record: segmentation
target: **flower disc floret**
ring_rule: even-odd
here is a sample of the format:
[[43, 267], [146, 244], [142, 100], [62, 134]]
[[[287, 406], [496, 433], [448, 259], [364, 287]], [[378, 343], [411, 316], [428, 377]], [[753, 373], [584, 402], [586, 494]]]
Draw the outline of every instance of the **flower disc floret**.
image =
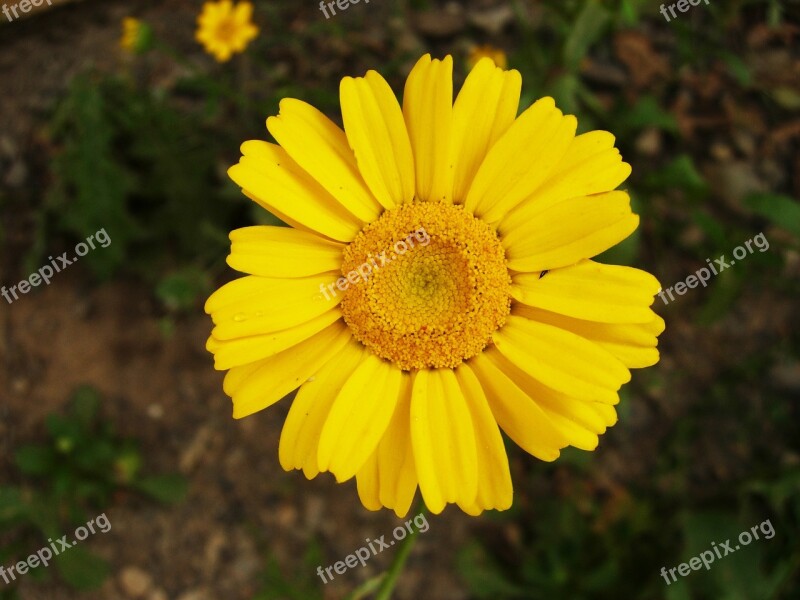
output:
[[[355, 337], [376, 354], [405, 370], [428, 368], [452, 368], [480, 352], [492, 342], [492, 334], [503, 325], [510, 310], [510, 277], [505, 265], [504, 251], [493, 229], [457, 205], [437, 202], [424, 202], [404, 205], [385, 212], [378, 220], [366, 227], [344, 251], [343, 272], [349, 272], [366, 263], [378, 266], [368, 279], [348, 289], [342, 302], [342, 312]], [[424, 229], [430, 239], [428, 245], [420, 245], [413, 233]]]

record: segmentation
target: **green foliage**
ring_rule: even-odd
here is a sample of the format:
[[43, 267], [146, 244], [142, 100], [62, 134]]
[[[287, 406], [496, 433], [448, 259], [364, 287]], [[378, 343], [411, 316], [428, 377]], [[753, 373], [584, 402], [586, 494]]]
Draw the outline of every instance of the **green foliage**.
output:
[[321, 565], [322, 555], [319, 545], [315, 542], [311, 542], [295, 570], [287, 576], [274, 557], [269, 556], [261, 576], [262, 588], [252, 600], [321, 600], [323, 597], [320, 578], [316, 575], [316, 568]]
[[745, 200], [745, 204], [757, 214], [767, 219], [774, 224], [790, 232], [800, 240], [800, 201], [783, 195], [777, 194], [767, 193], [765, 194], [755, 194], [748, 196]]
[[[670, 600], [742, 600], [754, 598], [794, 599], [792, 579], [800, 570], [800, 553], [793, 542], [800, 514], [800, 497], [797, 493], [798, 473], [792, 472], [740, 487], [738, 504], [709, 508], [695, 506], [677, 509], [690, 500], [677, 494], [666, 495], [647, 488], [628, 493], [620, 490], [605, 499], [569, 476], [571, 495], [539, 499], [528, 518], [516, 518], [522, 536], [512, 548], [491, 549], [484, 543], [472, 543], [458, 552], [458, 570], [474, 598], [531, 600], [557, 598], [581, 600], [666, 598]], [[739, 533], [765, 521], [768, 517], [776, 533], [772, 539], [761, 538], [712, 564], [710, 570], [695, 571], [668, 586], [660, 574], [661, 567], [672, 568], [723, 541], [736, 539]]]
[[[52, 133], [61, 150], [52, 162], [53, 172], [56, 178], [47, 198], [48, 208], [58, 215], [60, 226], [80, 240], [104, 227], [113, 241], [103, 252], [91, 252], [84, 259], [99, 277], [109, 277], [124, 260], [126, 250], [137, 234], [138, 225], [126, 207], [126, 198], [135, 187], [135, 178], [129, 167], [115, 159], [113, 149], [116, 131], [108, 116], [110, 107], [100, 88], [87, 77], [78, 77], [73, 82], [70, 92], [58, 109], [52, 122]], [[36, 257], [38, 263], [42, 257]]]
[[563, 63], [568, 70], [574, 72], [578, 70], [581, 62], [590, 48], [603, 34], [610, 20], [610, 13], [600, 3], [593, 0], [588, 0], [577, 14], [573, 22], [569, 33], [564, 42], [563, 49]]
[[708, 186], [704, 179], [697, 169], [691, 157], [686, 154], [681, 154], [662, 168], [649, 174], [645, 181], [645, 185], [649, 188], [662, 190], [677, 189], [683, 190], [689, 197], [700, 199], [708, 193]]
[[473, 583], [480, 579], [484, 592], [478, 598], [526, 598], [530, 599], [567, 598], [577, 600], [607, 598], [635, 598], [648, 597], [642, 592], [656, 589], [650, 568], [655, 559], [652, 555], [655, 550], [651, 538], [653, 531], [659, 528], [659, 511], [650, 504], [636, 502], [634, 498], [621, 491], [604, 502], [590, 495], [592, 491], [576, 484], [575, 494], [540, 503], [531, 519], [522, 519], [522, 545], [501, 558], [503, 565], [496, 565], [487, 555], [475, 550], [462, 556], [461, 573], [470, 573]]
[[78, 590], [87, 590], [99, 587], [105, 581], [111, 570], [107, 562], [80, 546], [76, 546], [55, 557], [54, 562], [60, 576], [70, 586]]
[[[113, 496], [125, 490], [140, 493], [160, 502], [173, 503], [181, 501], [186, 493], [187, 483], [182, 477], [175, 475], [145, 476], [142, 472], [142, 459], [135, 441], [117, 436], [110, 424], [99, 420], [100, 396], [91, 387], [81, 387], [74, 394], [71, 405], [66, 414], [49, 414], [46, 420], [47, 439], [44, 443], [24, 445], [15, 450], [14, 459], [23, 484], [0, 486], [0, 532], [5, 532], [11, 541], [0, 549], [0, 563], [8, 559], [27, 556], [47, 538], [56, 539], [72, 527], [86, 523], [88, 516], [102, 510], [109, 505]], [[54, 564], [62, 579], [77, 590], [100, 586], [110, 570], [108, 565], [83, 547], [77, 546], [55, 557]], [[47, 578], [47, 569], [38, 569], [31, 572]]]
[[156, 289], [156, 294], [166, 308], [171, 311], [176, 312], [190, 309], [197, 298], [207, 294], [211, 287], [211, 282], [209, 276], [201, 270], [194, 267], [190, 267], [170, 274], [160, 281]]
[[51, 126], [51, 136], [59, 149], [53, 162], [54, 181], [47, 196], [44, 216], [40, 219], [35, 254], [27, 261], [32, 265], [39, 264], [46, 251], [43, 241], [58, 231], [76, 242], [104, 227], [113, 241], [108, 247], [90, 252], [84, 259], [97, 276], [107, 278], [123, 269], [137, 274], [160, 290], [158, 295], [170, 310], [185, 310], [209, 287], [203, 271], [220, 262], [229, 247], [227, 234], [248, 204], [229, 182], [221, 183], [221, 147], [235, 148], [239, 142], [222, 134], [214, 121], [220, 115], [175, 108], [175, 99], [147, 90], [140, 90], [124, 79], [85, 75], [75, 78], [67, 95], [56, 111]]
[[633, 133], [649, 127], [658, 128], [673, 134], [677, 134], [678, 126], [674, 115], [664, 110], [658, 103], [657, 99], [651, 95], [642, 95], [632, 107], [622, 107], [614, 119], [616, 126], [615, 131]]

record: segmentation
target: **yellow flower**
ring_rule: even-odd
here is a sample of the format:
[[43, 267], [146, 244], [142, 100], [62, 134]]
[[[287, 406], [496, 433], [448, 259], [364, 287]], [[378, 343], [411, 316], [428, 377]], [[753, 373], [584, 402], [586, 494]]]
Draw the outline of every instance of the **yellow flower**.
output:
[[203, 5], [203, 9], [197, 20], [198, 26], [195, 36], [196, 41], [202, 44], [207, 52], [215, 57], [218, 62], [226, 62], [236, 53], [243, 52], [248, 44], [258, 35], [259, 30], [251, 21], [253, 9], [253, 5], [247, 1], [240, 2], [234, 7], [232, 0], [221, 0], [217, 2], [207, 2]]
[[481, 46], [473, 46], [470, 51], [468, 58], [469, 67], [473, 69], [482, 58], [489, 58], [495, 63], [498, 68], [507, 69], [507, 57], [503, 50], [494, 47], [490, 45], [483, 45]]
[[137, 19], [132, 17], [125, 17], [122, 22], [123, 33], [120, 42], [121, 48], [127, 52], [134, 53], [140, 53], [148, 49], [151, 41], [151, 31], [148, 25]]
[[628, 237], [639, 224], [625, 191], [612, 191], [630, 175], [609, 132], [595, 131], [576, 136], [576, 117], [562, 115], [551, 98], [540, 99], [517, 117], [521, 85], [519, 72], [499, 69], [488, 59], [479, 60], [453, 103], [452, 59], [433, 60], [426, 54], [407, 77], [402, 109], [386, 81], [376, 72], [341, 80], [340, 93], [344, 131], [311, 105], [287, 98], [266, 125], [279, 144], [251, 140], [242, 145], [243, 157], [228, 172], [246, 195], [292, 227], [254, 226], [233, 231], [229, 266], [249, 275], [222, 286], [205, 304], [215, 326], [207, 345], [219, 370], [228, 370], [222, 387], [233, 399], [233, 417], [242, 418], [274, 404], [298, 388], [280, 438], [279, 459], [284, 469], [302, 469], [308, 478], [329, 470], [340, 483], [355, 477], [361, 502], [371, 511], [385, 506], [405, 516], [418, 487], [433, 514], [452, 502], [473, 516], [487, 509], [507, 509], [512, 503], [512, 482], [500, 429], [531, 455], [552, 462], [566, 445], [593, 451], [600, 435], [615, 422], [619, 387], [630, 380], [630, 370], [658, 362], [657, 337], [665, 323], [649, 308], [660, 285], [652, 275], [633, 268], [600, 264], [590, 259]]

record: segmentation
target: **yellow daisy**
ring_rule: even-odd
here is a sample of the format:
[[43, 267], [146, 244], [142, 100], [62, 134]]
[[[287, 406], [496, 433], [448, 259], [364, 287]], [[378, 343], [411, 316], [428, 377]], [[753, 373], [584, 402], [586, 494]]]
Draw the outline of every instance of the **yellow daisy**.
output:
[[470, 50], [467, 61], [471, 69], [472, 67], [473, 69], [482, 58], [490, 58], [500, 69], [507, 69], [507, 58], [505, 52], [502, 50], [489, 45], [483, 45], [479, 46], [473, 46]]
[[203, 45], [206, 52], [214, 56], [218, 62], [227, 62], [233, 54], [243, 52], [248, 44], [258, 35], [259, 30], [251, 21], [253, 9], [253, 5], [247, 1], [240, 2], [234, 7], [232, 0], [221, 0], [217, 2], [206, 2], [197, 20], [198, 26], [195, 36], [196, 41]]
[[298, 388], [279, 440], [279, 460], [284, 469], [302, 469], [308, 479], [329, 470], [340, 483], [355, 477], [361, 502], [370, 510], [389, 507], [402, 517], [409, 509], [417, 488], [433, 514], [452, 502], [473, 516], [487, 509], [507, 509], [512, 503], [512, 483], [501, 431], [534, 457], [553, 462], [566, 445], [593, 451], [602, 432], [615, 423], [619, 387], [631, 379], [629, 369], [654, 365], [659, 357], [655, 344], [665, 323], [649, 308], [660, 285], [652, 275], [633, 268], [600, 264], [590, 259], [629, 236], [639, 224], [625, 191], [612, 191], [630, 175], [609, 132], [595, 131], [576, 136], [576, 118], [559, 112], [551, 98], [540, 99], [517, 117], [521, 85], [519, 72], [499, 69], [488, 58], [478, 61], [453, 103], [452, 59], [433, 60], [426, 54], [407, 77], [402, 108], [385, 80], [376, 72], [341, 80], [340, 93], [344, 131], [311, 105], [287, 98], [266, 125], [279, 144], [251, 140], [242, 145], [242, 159], [228, 171], [246, 195], [292, 227], [255, 226], [233, 231], [229, 266], [248, 275], [217, 289], [205, 306], [215, 325], [207, 346], [219, 370], [228, 370], [222, 387], [233, 400], [233, 417], [242, 418], [270, 406]]

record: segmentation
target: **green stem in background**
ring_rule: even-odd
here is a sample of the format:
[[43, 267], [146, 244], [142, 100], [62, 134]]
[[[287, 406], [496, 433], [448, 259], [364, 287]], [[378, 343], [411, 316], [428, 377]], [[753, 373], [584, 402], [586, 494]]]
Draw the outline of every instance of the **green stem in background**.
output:
[[[402, 572], [408, 557], [420, 533], [419, 530], [403, 539], [391, 565], [382, 581], [375, 600], [389, 600], [399, 577]], [[427, 511], [424, 504], [417, 514], [425, 514]]]
[[407, 559], [415, 543], [419, 533], [415, 533], [406, 537], [401, 543], [398, 551], [390, 567], [382, 581], [381, 585], [374, 600], [389, 600], [391, 596], [397, 581], [403, 569]]

